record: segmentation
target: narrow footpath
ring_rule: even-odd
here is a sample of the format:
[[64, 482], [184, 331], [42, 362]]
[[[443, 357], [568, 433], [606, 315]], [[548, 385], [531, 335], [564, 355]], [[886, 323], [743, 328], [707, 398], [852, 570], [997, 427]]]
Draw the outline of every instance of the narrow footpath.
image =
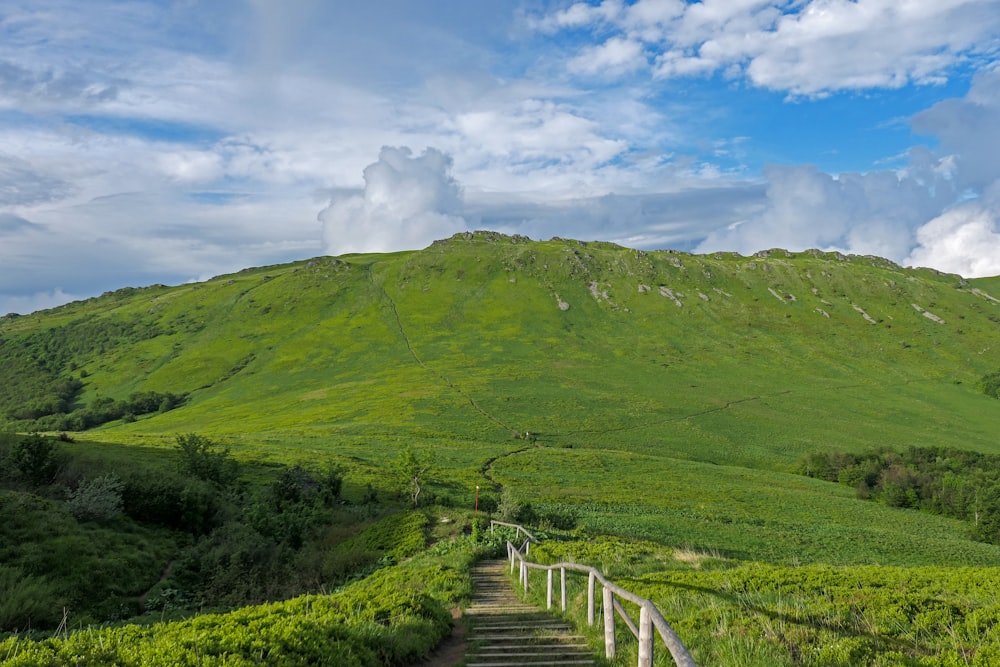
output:
[[472, 571], [474, 590], [473, 599], [463, 618], [468, 628], [466, 660], [463, 664], [467, 667], [536, 667], [596, 664], [582, 636], [576, 635], [566, 623], [532, 606], [519, 602], [506, 575], [509, 565], [506, 559], [480, 562]]

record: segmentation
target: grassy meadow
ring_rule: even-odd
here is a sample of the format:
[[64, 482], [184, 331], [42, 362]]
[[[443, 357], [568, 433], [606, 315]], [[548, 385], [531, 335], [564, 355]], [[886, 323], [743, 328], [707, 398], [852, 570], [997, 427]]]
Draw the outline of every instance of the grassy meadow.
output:
[[[328, 459], [344, 472], [344, 498], [355, 503], [373, 491], [384, 499], [398, 499], [391, 469], [406, 448], [431, 461], [425, 498], [446, 508], [471, 510], [478, 484], [484, 509], [493, 509], [506, 489], [538, 511], [574, 517], [577, 537], [605, 535], [701, 554], [727, 564], [717, 569], [688, 567], [675, 583], [640, 565], [642, 586], [669, 592], [667, 604], [687, 620], [706, 604], [716, 616], [681, 621], [678, 626], [710, 664], [890, 664], [897, 639], [865, 644], [850, 663], [821, 648], [829, 643], [886, 634], [875, 626], [828, 623], [823, 632], [794, 638], [760, 630], [754, 608], [776, 623], [790, 604], [799, 615], [822, 603], [822, 586], [874, 587], [881, 571], [938, 601], [964, 596], [962, 619], [990, 602], [984, 592], [965, 595], [962, 580], [996, 577], [1000, 547], [973, 540], [969, 522], [862, 500], [847, 486], [801, 476], [800, 464], [808, 454], [936, 446], [1000, 454], [1000, 402], [980, 392], [979, 379], [1000, 369], [1000, 279], [968, 280], [926, 269], [905, 269], [880, 258], [775, 250], [749, 257], [637, 251], [608, 244], [556, 239], [544, 242], [477, 232], [440, 241], [422, 251], [323, 258], [244, 271], [196, 284], [125, 289], [48, 311], [0, 318], [0, 364], [8, 381], [0, 394], [0, 430], [70, 432], [75, 450], [120, 457], [166, 455], [178, 434], [199, 433], [225, 444], [250, 476], [264, 480], [281, 467]], [[63, 428], [75, 411], [128, 398], [140, 391], [184, 396], [179, 405], [111, 420], [84, 431]], [[957, 635], [955, 616], [936, 623], [914, 606], [905, 659], [928, 658]], [[790, 576], [826, 583], [772, 591], [767, 586]], [[728, 657], [708, 646], [747, 637]], [[735, 598], [733, 577], [742, 571], [755, 577]]]

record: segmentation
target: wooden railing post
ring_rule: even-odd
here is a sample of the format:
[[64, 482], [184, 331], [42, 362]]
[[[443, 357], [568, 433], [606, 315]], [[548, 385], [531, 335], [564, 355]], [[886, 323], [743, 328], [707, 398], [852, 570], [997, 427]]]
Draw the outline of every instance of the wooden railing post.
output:
[[566, 569], [564, 568], [560, 568], [561, 580], [561, 608], [562, 612], [567, 612], [567, 602], [566, 579]]
[[638, 667], [652, 667], [653, 663], [653, 628], [651, 611], [648, 604], [642, 604], [640, 608], [640, 612], [638, 640]]
[[613, 659], [616, 654], [616, 650], [614, 596], [612, 591], [607, 586], [603, 586], [603, 611], [605, 635], [606, 658]]
[[587, 614], [588, 626], [593, 626], [595, 621], [595, 592], [596, 574], [593, 572], [589, 572], [588, 581], [588, 607]]
[[[602, 586], [602, 610], [604, 622], [605, 650], [607, 659], [614, 660], [617, 652], [616, 624], [615, 614], [619, 613], [630, 631], [638, 639], [638, 667], [653, 667], [655, 630], [659, 635], [677, 667], [697, 667], [696, 663], [679, 638], [652, 601], [637, 595], [608, 581], [593, 567], [563, 562], [548, 566], [528, 562], [526, 558], [533, 537], [519, 526], [497, 522], [497, 524], [515, 527], [524, 532], [528, 537], [522, 547], [523, 552], [511, 542], [507, 542], [512, 574], [516, 559], [519, 563], [519, 580], [526, 594], [529, 588], [529, 568], [544, 569], [547, 573], [547, 608], [552, 609], [554, 569], [558, 567], [560, 571], [561, 609], [566, 612], [568, 596], [566, 569], [588, 573], [587, 596], [587, 621], [589, 626], [594, 626], [596, 618], [596, 585], [599, 581]], [[619, 598], [637, 605], [640, 609], [638, 626], [619, 602]]]
[[547, 609], [552, 609], [553, 587], [553, 570], [549, 569], [547, 572]]

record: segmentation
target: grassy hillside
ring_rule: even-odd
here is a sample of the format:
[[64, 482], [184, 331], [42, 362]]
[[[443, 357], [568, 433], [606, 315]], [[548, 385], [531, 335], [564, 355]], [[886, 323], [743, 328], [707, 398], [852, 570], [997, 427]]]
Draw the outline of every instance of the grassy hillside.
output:
[[344, 461], [353, 482], [384, 485], [383, 468], [406, 445], [435, 456], [434, 492], [451, 502], [471, 505], [475, 484], [501, 483], [551, 506], [571, 505], [584, 525], [773, 562], [996, 564], [1000, 549], [969, 541], [965, 523], [855, 501], [849, 489], [791, 474], [807, 452], [934, 445], [997, 453], [1000, 403], [977, 391], [978, 379], [997, 370], [1000, 283], [896, 266], [880, 258], [776, 250], [751, 257], [637, 251], [608, 244], [555, 239], [544, 243], [480, 232], [457, 236], [420, 251], [317, 259], [244, 271], [191, 285], [126, 289], [95, 299], [0, 322], [0, 362], [9, 380], [0, 401], [9, 428], [28, 429], [34, 423], [14, 418], [25, 402], [60, 399], [66, 413], [148, 392], [185, 397], [179, 406], [111, 421], [78, 437], [156, 446], [172, 443], [176, 433], [198, 432], [223, 440], [240, 459], [298, 461], [323, 453]]

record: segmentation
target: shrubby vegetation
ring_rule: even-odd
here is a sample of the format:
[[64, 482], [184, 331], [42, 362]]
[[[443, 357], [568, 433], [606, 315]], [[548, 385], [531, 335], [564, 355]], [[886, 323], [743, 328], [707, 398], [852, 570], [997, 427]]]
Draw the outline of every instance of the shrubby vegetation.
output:
[[444, 556], [424, 556], [402, 565], [382, 570], [331, 595], [312, 595], [260, 606], [249, 606], [229, 613], [201, 615], [188, 620], [144, 626], [130, 625], [113, 628], [95, 629], [35, 642], [15, 637], [0, 642], [0, 665], [21, 667], [44, 664], [51, 667], [112, 664], [137, 667], [156, 664], [193, 665], [328, 665], [332, 667], [377, 667], [410, 664], [426, 656], [449, 632], [453, 621], [448, 610], [470, 594], [467, 567], [473, 555], [470, 549], [457, 549]]
[[844, 484], [855, 488], [860, 498], [877, 500], [893, 507], [918, 509], [971, 522], [973, 535], [977, 540], [1000, 545], [1000, 455], [987, 454], [942, 447], [911, 447], [900, 452], [886, 449], [860, 454], [816, 452], [808, 455], [800, 465], [800, 472], [808, 476]]
[[86, 407], [74, 409], [68, 401], [49, 402], [39, 406], [18, 409], [9, 413], [9, 417], [24, 428], [48, 431], [84, 431], [112, 421], [120, 420], [130, 422], [141, 416], [169, 411], [181, 405], [185, 398], [181, 395], [152, 391], [133, 392], [125, 399], [117, 400], [106, 397], [97, 398]]
[[979, 382], [979, 389], [985, 394], [993, 398], [1000, 398], [1000, 371], [984, 375]]
[[270, 469], [266, 481], [249, 484], [226, 446], [198, 434], [179, 434], [172, 456], [156, 467], [108, 461], [83, 465], [66, 446], [42, 435], [0, 436], [0, 621], [0, 630], [52, 628], [64, 621], [63, 610], [68, 610], [70, 627], [132, 617], [145, 611], [182, 613], [186, 610], [237, 606], [287, 598], [308, 591], [328, 589], [411, 556], [425, 547], [427, 520], [423, 514], [374, 505], [354, 505], [341, 499], [344, 471], [329, 462], [308, 468], [300, 465]]

